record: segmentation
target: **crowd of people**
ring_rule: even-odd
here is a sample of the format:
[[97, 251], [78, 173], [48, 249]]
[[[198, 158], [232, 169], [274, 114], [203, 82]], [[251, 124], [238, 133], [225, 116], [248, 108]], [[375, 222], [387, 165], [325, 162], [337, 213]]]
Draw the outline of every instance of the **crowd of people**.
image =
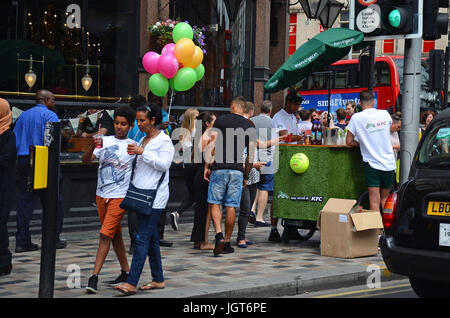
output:
[[[270, 207], [270, 223], [263, 219], [269, 203], [270, 192], [274, 190], [274, 146], [280, 142], [295, 144], [301, 141], [303, 132], [310, 130], [314, 120], [322, 120], [324, 127], [335, 126], [348, 130], [346, 145], [360, 147], [363, 159], [371, 209], [378, 210], [386, 199], [395, 177], [397, 154], [400, 148], [401, 113], [390, 114], [386, 111], [379, 111], [374, 108], [374, 94], [364, 90], [360, 96], [360, 111], [354, 102], [347, 103], [346, 108], [338, 108], [336, 124], [327, 112], [319, 112], [314, 109], [301, 109], [302, 97], [298, 92], [289, 92], [286, 97], [284, 107], [273, 115], [273, 104], [266, 99], [259, 106], [260, 113], [255, 116], [255, 105], [241, 97], [234, 98], [230, 106], [230, 112], [220, 116], [207, 111], [201, 112], [192, 107], [184, 112], [178, 144], [169, 136], [173, 128], [159, 98], [133, 97], [129, 105], [116, 108], [109, 124], [101, 114], [96, 125], [87, 126], [79, 130], [79, 136], [91, 138], [102, 128], [103, 139], [93, 138], [90, 146], [83, 155], [83, 163], [99, 162], [96, 196], [96, 204], [101, 225], [95, 264], [86, 286], [87, 293], [97, 293], [99, 275], [112, 245], [120, 266], [120, 275], [110, 282], [120, 292], [126, 295], [135, 294], [147, 256], [150, 264], [152, 280], [139, 288], [140, 290], [161, 289], [165, 286], [160, 246], [172, 246], [164, 240], [165, 212], [169, 198], [169, 170], [174, 162], [182, 165], [187, 192], [178, 208], [170, 213], [171, 226], [176, 232], [183, 213], [193, 206], [194, 219], [190, 240], [195, 248], [212, 252], [216, 256], [235, 252], [233, 247], [246, 248], [254, 243], [245, 235], [249, 222], [255, 227], [270, 227], [269, 241], [282, 242], [277, 229], [278, 220], [274, 218]], [[29, 191], [27, 182], [30, 176], [30, 145], [44, 145], [45, 123], [57, 121], [54, 93], [40, 89], [36, 95], [36, 106], [22, 113], [12, 129], [12, 116], [10, 106], [6, 100], [0, 100], [0, 275], [11, 273], [12, 256], [9, 247], [7, 226], [14, 190], [17, 175], [17, 227], [15, 252], [20, 253], [38, 250], [39, 246], [31, 241], [29, 227], [36, 197], [40, 197], [41, 205], [45, 207], [45, 190]], [[120, 206], [124, 198], [135, 189], [156, 189], [149, 214], [127, 211]], [[63, 221], [63, 198], [59, 192], [58, 225], [55, 248], [66, 248], [67, 242], [60, 238]], [[122, 219], [127, 213], [132, 261], [129, 265], [121, 224]], [[385, 123], [382, 129], [369, 134], [364, 126], [367, 120]], [[435, 114], [427, 111], [423, 116], [421, 130], [426, 128]], [[215, 235], [214, 243], [210, 242], [208, 236], [212, 222]], [[246, 132], [252, 129], [256, 134], [244, 134], [241, 143], [236, 131]], [[236, 242], [232, 246], [232, 239], [235, 222], [238, 228]], [[226, 216], [222, 227], [222, 214], [225, 209]], [[236, 209], [240, 213], [236, 222]], [[179, 162], [174, 158], [182, 158]]]

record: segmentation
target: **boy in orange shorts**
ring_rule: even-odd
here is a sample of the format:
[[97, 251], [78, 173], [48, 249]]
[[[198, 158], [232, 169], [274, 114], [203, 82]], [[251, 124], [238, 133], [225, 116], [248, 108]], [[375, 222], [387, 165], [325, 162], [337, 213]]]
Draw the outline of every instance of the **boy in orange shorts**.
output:
[[133, 160], [135, 156], [128, 154], [127, 149], [128, 144], [134, 142], [128, 136], [128, 132], [134, 123], [135, 117], [135, 112], [132, 108], [125, 106], [116, 109], [114, 113], [114, 126], [115, 132], [114, 136], [109, 136], [95, 139], [88, 151], [83, 155], [83, 164], [89, 163], [98, 158], [99, 162], [98, 177], [96, 196], [96, 202], [101, 225], [99, 243], [93, 274], [89, 279], [86, 289], [86, 293], [97, 293], [98, 276], [110, 249], [111, 242], [121, 267], [121, 273], [114, 281], [108, 282], [114, 285], [125, 281], [129, 271], [129, 267], [122, 235], [121, 220], [125, 213], [119, 206], [126, 194], [130, 180]]

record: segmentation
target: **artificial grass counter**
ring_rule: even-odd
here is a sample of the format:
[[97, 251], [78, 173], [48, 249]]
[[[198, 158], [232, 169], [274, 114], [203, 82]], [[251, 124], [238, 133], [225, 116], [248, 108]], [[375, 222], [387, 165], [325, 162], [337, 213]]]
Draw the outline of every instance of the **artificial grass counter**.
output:
[[[279, 145], [279, 168], [274, 178], [273, 209], [274, 217], [279, 218], [299, 220], [317, 221], [321, 210], [329, 198], [358, 199], [366, 190], [363, 167], [359, 148], [342, 146]], [[302, 174], [295, 174], [290, 167], [290, 158], [296, 153], [304, 153], [309, 159], [309, 169]]]

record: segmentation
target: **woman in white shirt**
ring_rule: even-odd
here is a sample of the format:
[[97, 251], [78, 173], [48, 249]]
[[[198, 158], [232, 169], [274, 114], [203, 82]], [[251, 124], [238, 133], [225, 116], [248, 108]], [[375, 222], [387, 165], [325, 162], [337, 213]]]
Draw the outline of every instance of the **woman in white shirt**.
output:
[[126, 282], [116, 287], [121, 292], [126, 295], [131, 295], [136, 293], [136, 289], [147, 255], [149, 256], [149, 260], [152, 277], [152, 281], [140, 287], [140, 290], [160, 289], [165, 288], [159, 244], [158, 230], [157, 227], [160, 216], [167, 204], [169, 197], [169, 169], [172, 163], [174, 152], [174, 148], [170, 137], [156, 127], [162, 122], [161, 108], [155, 104], [137, 109], [136, 118], [138, 126], [141, 131], [146, 133], [146, 137], [142, 139], [139, 145], [129, 145], [127, 149], [137, 155], [137, 160], [133, 178], [131, 182], [135, 187], [143, 189], [156, 189], [159, 181], [165, 171], [166, 174], [157, 192], [150, 215], [138, 214], [138, 233], [130, 271]]

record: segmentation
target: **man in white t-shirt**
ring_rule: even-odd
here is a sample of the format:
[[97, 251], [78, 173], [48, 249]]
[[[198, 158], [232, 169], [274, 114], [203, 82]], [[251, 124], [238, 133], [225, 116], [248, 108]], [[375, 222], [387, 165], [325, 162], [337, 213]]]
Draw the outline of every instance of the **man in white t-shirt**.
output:
[[[285, 99], [285, 107], [279, 111], [273, 116], [272, 121], [272, 127], [278, 130], [279, 136], [290, 135], [290, 139], [289, 137], [284, 143], [296, 144], [302, 138], [299, 134], [298, 129], [298, 122], [295, 114], [299, 109], [303, 99], [300, 93], [296, 92], [289, 92]], [[269, 237], [269, 241], [276, 242], [281, 242], [281, 237], [277, 229], [278, 219], [273, 218], [273, 204], [271, 210], [271, 231]]]
[[362, 154], [367, 187], [369, 193], [370, 209], [380, 211], [384, 205], [389, 195], [393, 182], [396, 166], [395, 158], [390, 138], [390, 131], [392, 120], [388, 112], [384, 110], [378, 110], [374, 108], [375, 101], [373, 92], [365, 90], [360, 93], [360, 103], [362, 111], [353, 115], [347, 127], [348, 131], [346, 140], [347, 146], [360, 146], [361, 156]]
[[135, 156], [129, 154], [127, 150], [128, 144], [134, 142], [128, 136], [129, 131], [133, 124], [136, 116], [135, 112], [132, 108], [125, 106], [116, 109], [114, 113], [114, 126], [115, 134], [112, 136], [103, 137], [102, 143], [99, 139], [94, 139], [93, 143], [83, 157], [83, 163], [86, 164], [91, 162], [97, 158], [99, 161], [98, 178], [96, 196], [96, 202], [101, 225], [99, 243], [93, 274], [89, 279], [86, 289], [86, 293], [97, 293], [98, 276], [110, 249], [111, 242], [121, 267], [121, 273], [114, 281], [108, 282], [114, 285], [125, 281], [128, 275], [129, 267], [122, 235], [121, 222], [126, 210], [121, 209], [120, 205], [127, 192], [129, 186], [132, 169], [132, 164]]
[[298, 122], [295, 114], [298, 110], [303, 100], [299, 92], [289, 92], [285, 99], [285, 107], [279, 111], [273, 116], [272, 121], [272, 127], [277, 129], [280, 136], [287, 135], [291, 135], [290, 141], [286, 141], [286, 143], [296, 144], [300, 140], [301, 136], [298, 135]]

